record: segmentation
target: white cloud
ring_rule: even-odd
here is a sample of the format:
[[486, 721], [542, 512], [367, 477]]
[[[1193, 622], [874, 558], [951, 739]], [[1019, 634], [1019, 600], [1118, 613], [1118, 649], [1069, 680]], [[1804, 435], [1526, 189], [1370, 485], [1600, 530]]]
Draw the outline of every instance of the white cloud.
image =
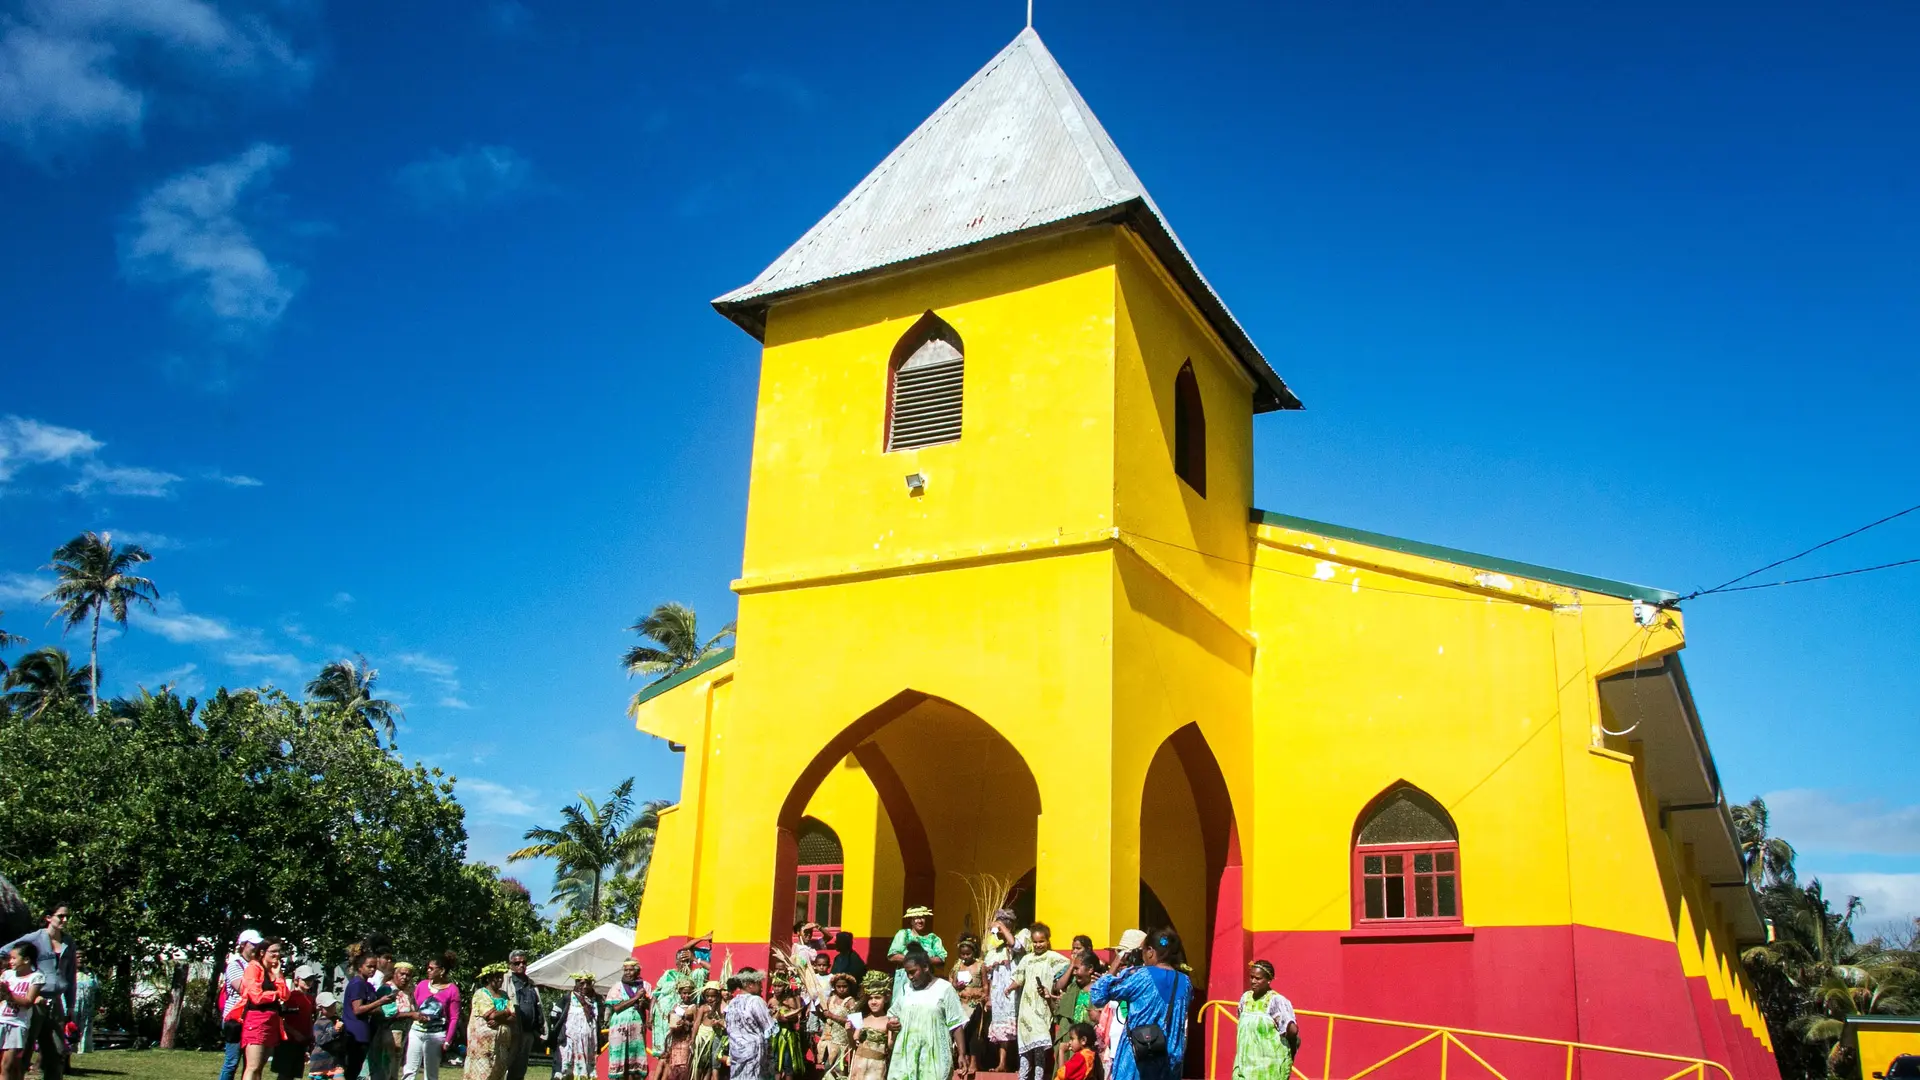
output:
[[304, 628], [296, 623], [286, 623], [281, 626], [281, 631], [290, 639], [301, 645], [311, 647], [318, 642], [313, 636], [305, 632]]
[[189, 87], [243, 89], [256, 94], [261, 88], [295, 86], [305, 83], [312, 68], [266, 20], [255, 15], [229, 14], [206, 0], [25, 0], [15, 15], [0, 15], [0, 138], [39, 158], [97, 135], [114, 134], [130, 139], [138, 135], [155, 95]]
[[356, 602], [356, 598], [351, 594], [344, 591], [339, 591], [327, 602], [327, 606], [340, 611], [344, 611]]
[[1890, 805], [1880, 798], [1847, 801], [1826, 790], [1791, 789], [1767, 793], [1764, 798], [1769, 810], [1771, 831], [1792, 843], [1800, 852], [1866, 853], [1886, 855], [1920, 855], [1920, 805]]
[[133, 624], [158, 634], [175, 643], [187, 643], [230, 640], [234, 635], [230, 627], [220, 620], [186, 612], [178, 600], [168, 597], [163, 597], [155, 603], [156, 612], [144, 612], [130, 619]]
[[1856, 925], [1867, 927], [1896, 922], [1909, 926], [1920, 916], [1920, 873], [1848, 872], [1818, 873], [1803, 871], [1799, 874], [1803, 881], [1817, 876], [1823, 885], [1823, 893], [1836, 910], [1842, 910], [1847, 896], [1858, 896], [1863, 902], [1864, 910]]
[[[25, 465], [64, 463], [91, 456], [104, 445], [85, 432], [12, 415], [0, 416], [0, 483], [9, 480]], [[0, 87], [0, 96], [4, 96], [4, 89]]]
[[165, 497], [172, 494], [171, 486], [182, 479], [179, 475], [156, 469], [134, 466], [115, 466], [91, 461], [83, 464], [79, 477], [66, 489], [79, 494], [89, 494], [98, 491], [114, 495], [148, 497]]
[[309, 670], [309, 666], [291, 654], [248, 651], [235, 651], [224, 654], [223, 658], [226, 663], [238, 667], [262, 667], [281, 675], [291, 678], [303, 675]]
[[226, 474], [216, 470], [211, 470], [205, 474], [206, 479], [223, 483], [235, 487], [250, 488], [263, 486], [263, 482], [253, 477], [242, 474]]
[[142, 200], [134, 216], [134, 231], [123, 241], [122, 268], [132, 279], [179, 287], [178, 306], [183, 313], [208, 324], [222, 336], [242, 338], [271, 327], [280, 319], [295, 292], [291, 271], [270, 261], [242, 221], [243, 197], [289, 159], [286, 148], [259, 142], [234, 158], [186, 171], [162, 183]]
[[471, 810], [477, 814], [499, 818], [526, 818], [540, 813], [533, 801], [538, 795], [530, 789], [509, 787], [488, 780], [475, 778], [461, 778], [456, 780], [456, 791]]
[[465, 710], [473, 707], [460, 696], [461, 684], [457, 676], [457, 664], [422, 652], [402, 652], [394, 656], [394, 663], [402, 668], [426, 677], [436, 685], [441, 693], [436, 703], [442, 707]]
[[436, 150], [423, 159], [404, 166], [395, 175], [396, 184], [420, 206], [429, 209], [445, 209], [483, 205], [504, 201], [525, 190], [531, 179], [531, 165], [523, 155], [507, 145], [468, 146], [456, 155]]
[[207, 685], [204, 677], [198, 673], [198, 664], [186, 663], [147, 679], [138, 679], [136, 684], [158, 693], [162, 687], [169, 687], [181, 696], [198, 697], [205, 694]]
[[184, 546], [180, 541], [163, 534], [140, 531], [110, 528], [98, 530], [111, 536], [116, 545], [137, 545], [150, 551], [177, 550]]
[[18, 572], [0, 573], [0, 603], [27, 604], [37, 605], [56, 583], [53, 578]]

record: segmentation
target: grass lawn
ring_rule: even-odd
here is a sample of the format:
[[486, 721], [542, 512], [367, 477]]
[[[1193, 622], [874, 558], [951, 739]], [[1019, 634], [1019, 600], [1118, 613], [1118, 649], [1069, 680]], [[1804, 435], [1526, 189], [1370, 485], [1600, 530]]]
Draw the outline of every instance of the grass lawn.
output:
[[[99, 1051], [74, 1057], [70, 1076], [108, 1080], [218, 1080], [224, 1055], [217, 1051], [167, 1050], [122, 1051]], [[551, 1080], [551, 1067], [546, 1064], [537, 1062], [530, 1065], [526, 1080]], [[463, 1080], [460, 1068], [443, 1066], [438, 1073], [443, 1080]]]

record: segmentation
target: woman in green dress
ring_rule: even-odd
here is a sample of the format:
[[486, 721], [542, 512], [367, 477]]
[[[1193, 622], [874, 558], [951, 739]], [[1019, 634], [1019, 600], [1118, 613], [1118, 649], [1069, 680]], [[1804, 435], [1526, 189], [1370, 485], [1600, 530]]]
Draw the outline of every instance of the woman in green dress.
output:
[[1290, 1000], [1270, 988], [1276, 970], [1267, 960], [1254, 960], [1249, 966], [1249, 989], [1239, 1001], [1236, 1050], [1232, 1075], [1234, 1080], [1288, 1080], [1292, 1071], [1293, 1053], [1298, 1044], [1298, 1025]]
[[904, 991], [896, 995], [888, 1008], [889, 1026], [895, 1035], [887, 1070], [887, 1080], [947, 1080], [966, 1077], [970, 1073], [962, 1041], [967, 1016], [952, 985], [934, 974], [931, 958], [917, 945], [909, 945], [904, 952]]

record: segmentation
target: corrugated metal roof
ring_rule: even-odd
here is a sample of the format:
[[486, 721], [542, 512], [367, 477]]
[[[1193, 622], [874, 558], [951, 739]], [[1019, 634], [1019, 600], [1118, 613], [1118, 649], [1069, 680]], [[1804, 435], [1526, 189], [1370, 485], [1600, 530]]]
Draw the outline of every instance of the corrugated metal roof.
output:
[[716, 308], [758, 338], [764, 334], [766, 308], [782, 298], [953, 252], [1023, 238], [1036, 232], [1121, 220], [1135, 227], [1256, 380], [1256, 409], [1299, 408], [1299, 403], [1202, 276], [1129, 165], [1032, 28], [1023, 31], [925, 121], [828, 214], [750, 283], [713, 301]]

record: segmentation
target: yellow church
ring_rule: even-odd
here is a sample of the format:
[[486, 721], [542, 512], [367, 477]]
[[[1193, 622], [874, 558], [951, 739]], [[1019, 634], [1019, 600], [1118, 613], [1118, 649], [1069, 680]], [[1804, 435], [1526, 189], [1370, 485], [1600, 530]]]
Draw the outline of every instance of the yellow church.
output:
[[[1302, 1017], [1301, 1077], [1477, 1075], [1778, 1080], [1739, 951], [1767, 934], [1746, 882], [1729, 812], [1679, 658], [1685, 628], [1671, 592], [1334, 525], [1252, 506], [1255, 417], [1301, 405], [1199, 270], [1140, 180], [1032, 29], [1000, 51], [778, 260], [713, 306], [763, 344], [735, 647], [638, 695], [636, 727], [685, 753], [681, 798], [662, 818], [634, 950], [652, 975], [690, 938], [710, 934], [736, 967], [762, 965], [802, 918], [845, 931], [879, 964], [906, 907], [927, 904], [948, 946], [979, 923], [980, 888], [1007, 882], [1020, 914], [1107, 947], [1128, 927], [1170, 924], [1187, 941], [1198, 1000], [1237, 1002], [1250, 958], [1268, 958]], [[1227, 1075], [1232, 1008], [1206, 1007], [1188, 1075]]]

